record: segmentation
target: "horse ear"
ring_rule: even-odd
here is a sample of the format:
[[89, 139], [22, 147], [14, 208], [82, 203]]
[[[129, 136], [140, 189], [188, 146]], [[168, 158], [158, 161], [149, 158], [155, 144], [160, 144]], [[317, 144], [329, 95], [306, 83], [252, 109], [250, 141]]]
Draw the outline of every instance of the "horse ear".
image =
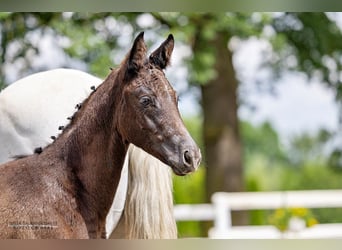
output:
[[126, 73], [128, 73], [128, 75], [134, 75], [142, 68], [146, 58], [147, 49], [144, 40], [144, 32], [141, 32], [135, 39], [131, 50], [127, 56], [126, 60], [125, 61]]
[[156, 66], [160, 67], [161, 69], [165, 69], [166, 67], [170, 62], [171, 55], [174, 47], [174, 39], [172, 34], [170, 34], [166, 40], [161, 44], [159, 48], [158, 48], [151, 54], [149, 58], [150, 62]]

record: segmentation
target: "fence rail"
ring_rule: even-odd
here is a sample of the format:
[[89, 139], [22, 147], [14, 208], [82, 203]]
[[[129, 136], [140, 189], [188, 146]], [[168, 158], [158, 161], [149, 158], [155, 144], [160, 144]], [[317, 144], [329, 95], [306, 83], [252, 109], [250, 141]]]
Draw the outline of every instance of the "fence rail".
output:
[[212, 204], [208, 204], [176, 205], [174, 211], [176, 220], [181, 221], [187, 220], [206, 221], [214, 221], [214, 227], [209, 230], [208, 234], [210, 238], [342, 238], [342, 224], [338, 223], [320, 224], [316, 225], [311, 228], [307, 228], [295, 233], [281, 233], [273, 226], [232, 226], [231, 221], [231, 211], [235, 211], [261, 209], [273, 209], [291, 207], [320, 208], [342, 208], [342, 190], [312, 190], [308, 191], [288, 191], [266, 192], [243, 192], [231, 193], [219, 192], [212, 195]]

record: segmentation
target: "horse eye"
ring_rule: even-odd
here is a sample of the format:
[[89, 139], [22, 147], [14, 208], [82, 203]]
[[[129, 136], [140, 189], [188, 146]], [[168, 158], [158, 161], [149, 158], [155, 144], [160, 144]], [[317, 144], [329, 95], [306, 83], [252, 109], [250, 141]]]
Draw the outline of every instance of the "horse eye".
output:
[[140, 104], [141, 104], [145, 107], [146, 107], [152, 104], [152, 99], [148, 96], [144, 96], [140, 98]]

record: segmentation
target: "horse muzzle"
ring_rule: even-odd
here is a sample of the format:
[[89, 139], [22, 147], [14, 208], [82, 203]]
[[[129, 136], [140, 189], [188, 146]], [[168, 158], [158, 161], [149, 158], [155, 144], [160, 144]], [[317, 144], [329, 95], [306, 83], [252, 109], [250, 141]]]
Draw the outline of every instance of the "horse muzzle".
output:
[[200, 164], [201, 160], [201, 153], [198, 147], [192, 148], [194, 149], [186, 148], [180, 152], [183, 152], [179, 158], [181, 159], [180, 164], [172, 164], [172, 169], [175, 174], [181, 176], [183, 176], [196, 171], [198, 168]]

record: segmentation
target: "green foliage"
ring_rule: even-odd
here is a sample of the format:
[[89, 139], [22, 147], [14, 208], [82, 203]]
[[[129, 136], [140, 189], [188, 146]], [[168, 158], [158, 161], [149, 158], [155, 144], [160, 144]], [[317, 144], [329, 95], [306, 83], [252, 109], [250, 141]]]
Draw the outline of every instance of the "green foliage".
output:
[[342, 150], [340, 149], [333, 150], [333, 151], [329, 157], [328, 162], [328, 164], [332, 169], [341, 173], [342, 169]]
[[205, 190], [204, 185], [201, 185], [204, 183], [205, 173], [205, 167], [202, 165], [197, 171], [189, 176], [183, 177], [178, 176], [174, 176], [174, 199], [177, 204], [186, 203], [192, 204], [197, 203], [202, 203], [204, 199], [205, 194]]
[[331, 138], [333, 134], [324, 129], [320, 129], [316, 134], [312, 135], [308, 133], [304, 133], [300, 135], [295, 136], [290, 140], [290, 144], [289, 154], [291, 163], [296, 166], [302, 165], [306, 162], [320, 162], [324, 163], [327, 159], [327, 157], [324, 153], [324, 149], [326, 145]]
[[193, 116], [195, 117], [184, 117], [183, 120], [186, 127], [193, 138], [197, 144], [200, 147], [202, 154], [204, 150], [203, 138], [202, 137], [202, 118], [198, 116]]
[[[285, 148], [280, 145], [278, 136], [272, 127], [268, 123], [257, 126], [253, 126], [247, 122], [242, 122], [242, 138], [245, 150], [245, 168], [246, 190], [251, 191], [293, 190], [330, 189], [342, 189], [341, 174], [337, 174], [329, 165], [329, 155], [323, 153], [323, 150], [331, 138], [332, 134], [329, 131], [321, 130], [314, 134], [309, 134], [305, 133], [292, 138], [290, 145]], [[342, 222], [342, 212], [338, 209], [313, 209], [315, 216], [320, 223], [335, 222]], [[258, 210], [250, 212], [250, 223], [254, 225], [265, 224], [269, 224], [269, 216], [273, 211]]]
[[[325, 165], [311, 163], [306, 165], [299, 169], [286, 169], [279, 179], [280, 183], [279, 182], [280, 189], [284, 190], [319, 189], [342, 189], [341, 175], [335, 173], [332, 169]], [[320, 223], [335, 222], [342, 222], [342, 211], [339, 209], [316, 209], [314, 212], [317, 218]]]
[[0, 20], [7, 18], [10, 14], [9, 12], [0, 12]]
[[[32, 35], [43, 37], [46, 33], [54, 38], [56, 43], [63, 49], [67, 56], [71, 57], [75, 61], [81, 62], [88, 66], [90, 72], [104, 78], [108, 73], [108, 68], [116, 64], [113, 54], [116, 54], [122, 47], [117, 41], [123, 34], [131, 39], [130, 35], [132, 36], [135, 30], [139, 28], [136, 23], [136, 19], [140, 13], [68, 13], [60, 13], [5, 13], [0, 16], [0, 33], [1, 42], [0, 51], [0, 73], [4, 70], [3, 63], [14, 64], [20, 60], [18, 71], [27, 72], [34, 72], [41, 69], [34, 69], [31, 64], [31, 59], [40, 53], [37, 41], [31, 39]], [[11, 46], [16, 46], [15, 54], [7, 49]], [[0, 80], [4, 82], [5, 73], [3, 73]]]
[[[255, 126], [246, 121], [242, 121], [240, 124], [244, 149], [244, 162], [245, 168], [244, 172], [246, 187], [247, 191], [297, 190], [324, 189], [342, 189], [341, 175], [338, 174], [327, 165], [327, 156], [320, 154], [319, 162], [316, 157], [318, 152], [323, 148], [325, 143], [329, 141], [331, 134], [325, 130], [321, 130], [312, 135], [306, 134], [299, 135], [293, 138], [289, 146], [285, 148], [281, 144], [277, 133], [269, 123], [265, 123]], [[205, 166], [201, 166], [198, 172], [192, 175], [185, 177], [174, 177], [174, 195], [176, 204], [187, 203], [201, 203], [205, 202], [205, 174], [206, 170]], [[206, 236], [203, 230], [203, 223], [197, 222], [178, 222], [179, 235], [182, 237], [193, 237]], [[321, 223], [342, 222], [342, 212], [338, 209], [313, 209], [314, 217]], [[198, 143], [202, 146], [201, 136], [202, 126], [200, 117], [185, 118], [186, 125], [192, 135]], [[250, 224], [255, 225], [270, 224], [269, 218], [274, 211], [262, 210], [256, 210], [249, 212]], [[300, 160], [294, 166], [293, 162], [295, 150]], [[313, 152], [308, 153], [311, 149]]]
[[[215, 62], [213, 41], [219, 34], [223, 34], [228, 44], [232, 37], [242, 40], [252, 37], [261, 37], [270, 41], [274, 52], [272, 58], [263, 65], [271, 66], [275, 73], [290, 70], [298, 70], [304, 72], [310, 77], [320, 77], [325, 83], [336, 91], [336, 98], [340, 98], [342, 94], [342, 87], [338, 76], [341, 69], [341, 58], [340, 42], [342, 35], [340, 30], [335, 23], [324, 13], [288, 13], [275, 15], [271, 13], [220, 13], [151, 13], [155, 20], [148, 28], [153, 29], [156, 33], [168, 29], [176, 35], [178, 40], [190, 45], [194, 52], [188, 63], [190, 70], [189, 83], [204, 84], [217, 76], [213, 66]], [[1, 13], [0, 17], [1, 57], [0, 63], [4, 63], [5, 59], [11, 63], [20, 58], [28, 58], [27, 51], [39, 52], [36, 47], [27, 36], [30, 32], [52, 32], [57, 37], [67, 37], [72, 44], [63, 48], [72, 58], [76, 58], [90, 65], [91, 72], [103, 76], [107, 74], [108, 65], [102, 67], [102, 64], [113, 64], [112, 52], [118, 47], [117, 39], [123, 34], [121, 30], [117, 31], [116, 27], [122, 27], [127, 33], [141, 29], [137, 21], [141, 13], [21, 13]], [[17, 43], [16, 53], [9, 60], [7, 48], [13, 43]], [[270, 34], [265, 34], [266, 26], [274, 31]], [[22, 70], [30, 70], [29, 60]], [[290, 65], [289, 60], [296, 61]]]
[[206, 50], [198, 51], [195, 56], [191, 59], [192, 62], [191, 67], [192, 77], [191, 82], [196, 82], [200, 84], [204, 84], [213, 79], [217, 76], [217, 74], [214, 68], [214, 64], [216, 59], [214, 55], [215, 55], [215, 48], [207, 46], [209, 47]]
[[281, 145], [278, 136], [276, 132], [272, 127], [270, 123], [266, 122], [258, 126], [254, 126], [247, 122], [242, 121], [240, 125], [241, 129], [242, 136], [242, 140], [244, 148], [245, 157], [250, 157], [255, 154], [263, 155], [267, 155], [267, 158], [269, 162], [267, 165], [271, 165], [273, 161], [281, 162], [286, 162], [287, 158]]
[[284, 168], [280, 174], [279, 183], [279, 189], [283, 190], [318, 189], [342, 189], [341, 175], [338, 175], [327, 166], [316, 163], [310, 163], [302, 166], [300, 169], [296, 168]]
[[[203, 203], [205, 196], [205, 172], [206, 170], [204, 166], [200, 166], [200, 168], [194, 173], [189, 176], [184, 177], [174, 176], [174, 198], [175, 204], [180, 204], [184, 203], [186, 204]], [[180, 237], [186, 237], [205, 236], [206, 232], [203, 232], [202, 223], [197, 221], [188, 221], [184, 222], [177, 222], [178, 232]]]
[[[337, 99], [341, 98], [341, 83], [339, 73], [342, 68], [342, 63], [340, 59], [342, 55], [340, 43], [342, 36], [341, 30], [338, 27], [335, 22], [330, 19], [325, 13], [286, 13], [273, 19], [272, 26], [276, 32], [274, 36], [270, 40], [276, 53], [282, 56], [274, 57], [273, 66], [278, 71], [294, 70], [304, 72], [310, 79], [315, 78], [325, 83], [335, 91]], [[291, 66], [288, 62], [289, 57], [297, 62]]]

